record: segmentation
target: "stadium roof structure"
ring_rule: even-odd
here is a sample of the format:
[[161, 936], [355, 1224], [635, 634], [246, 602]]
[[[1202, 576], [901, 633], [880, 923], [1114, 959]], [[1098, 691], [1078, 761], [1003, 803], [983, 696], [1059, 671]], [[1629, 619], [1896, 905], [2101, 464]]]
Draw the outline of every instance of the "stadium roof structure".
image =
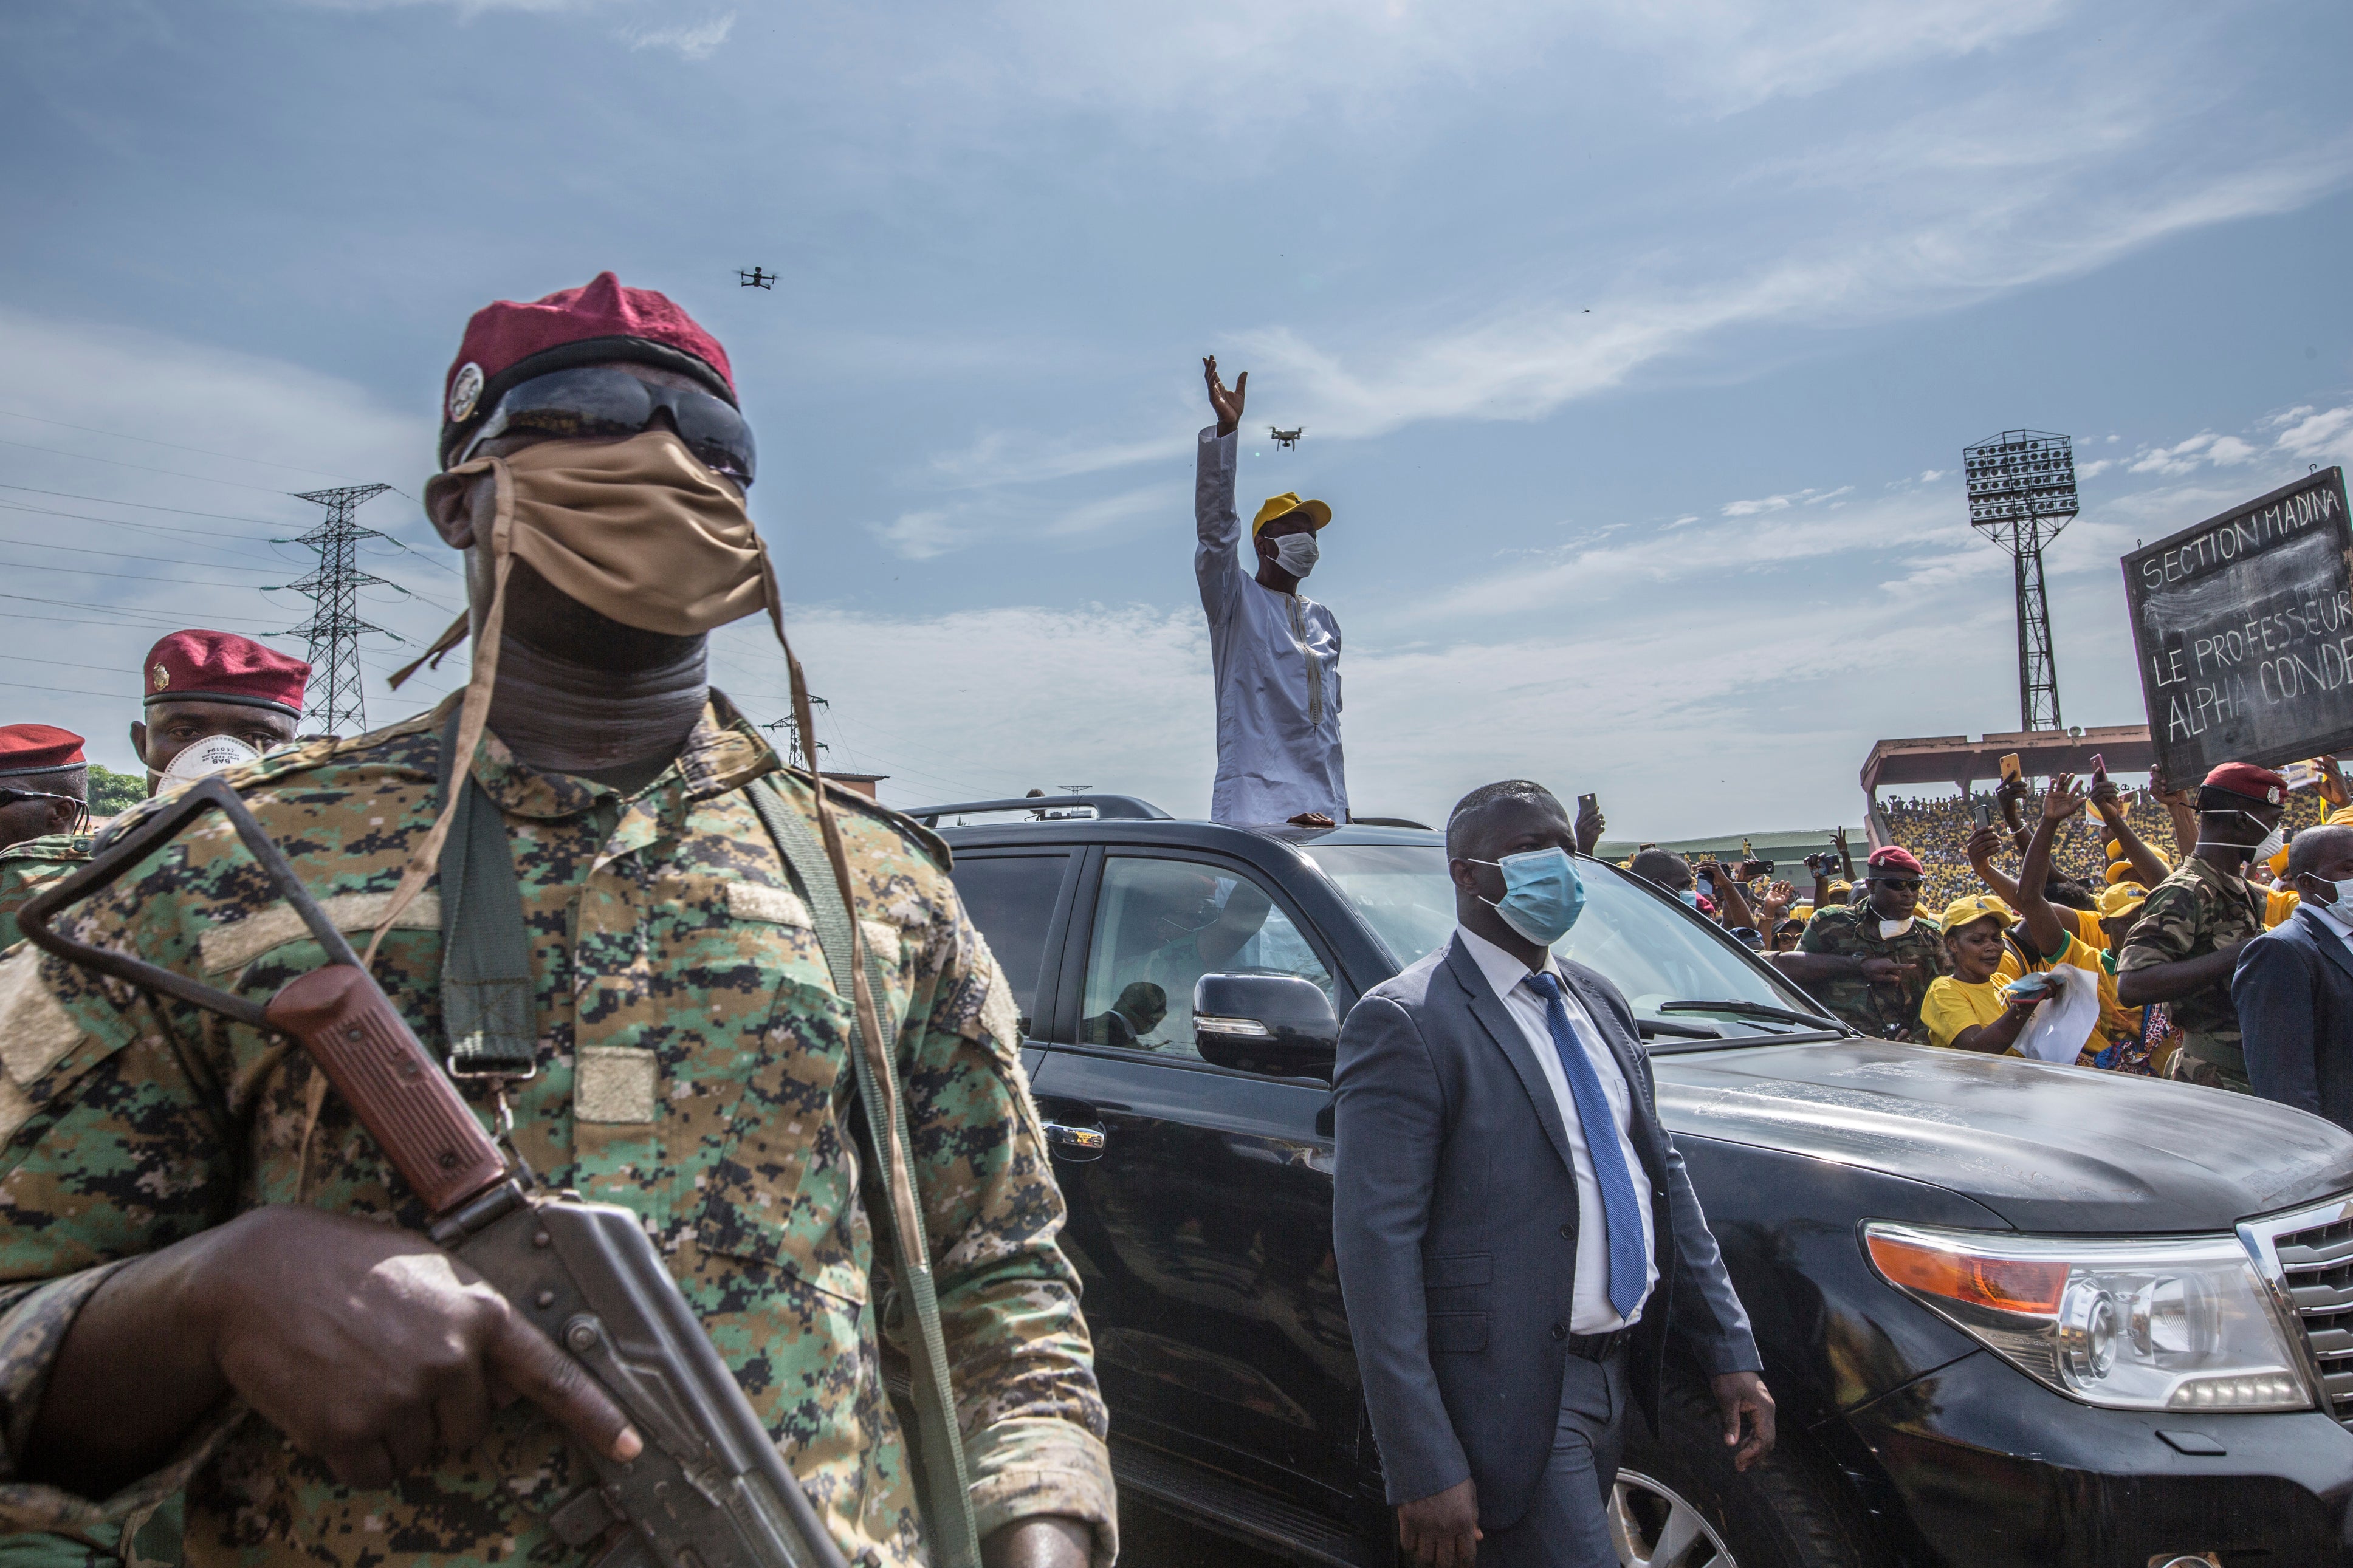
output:
[[[1788, 877], [1788, 868], [1799, 866], [1804, 855], [1830, 850], [1831, 828], [1817, 829], [1769, 829], [1654, 843], [1651, 847], [1681, 856], [1702, 858], [1738, 859], [1744, 837], [1749, 842], [1757, 858], [1776, 861], [1778, 876]], [[1622, 862], [1642, 846], [1631, 838], [1604, 838], [1594, 847], [1596, 858]], [[1852, 849], [1859, 867], [1865, 850], [1865, 829], [1858, 825], [1846, 827]]]
[[2101, 755], [2110, 773], [2144, 773], [2155, 764], [2156, 754], [2147, 725], [1987, 733], [1975, 742], [1965, 735], [1880, 740], [1873, 745], [1861, 771], [1861, 785], [1874, 803], [1879, 787], [1900, 784], [1951, 784], [1967, 794], [1977, 781], [1999, 778], [2000, 757], [2015, 752], [2027, 776], [2047, 776], [2060, 772], [2088, 773], [2092, 755]]

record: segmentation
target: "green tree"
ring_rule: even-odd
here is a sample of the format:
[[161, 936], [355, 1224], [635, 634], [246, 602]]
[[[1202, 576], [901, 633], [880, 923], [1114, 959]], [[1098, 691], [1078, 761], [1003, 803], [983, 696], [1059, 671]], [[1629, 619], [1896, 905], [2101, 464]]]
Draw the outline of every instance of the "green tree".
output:
[[89, 808], [94, 816], [112, 816], [137, 805], [148, 796], [144, 774], [117, 773], [95, 763], [89, 764]]

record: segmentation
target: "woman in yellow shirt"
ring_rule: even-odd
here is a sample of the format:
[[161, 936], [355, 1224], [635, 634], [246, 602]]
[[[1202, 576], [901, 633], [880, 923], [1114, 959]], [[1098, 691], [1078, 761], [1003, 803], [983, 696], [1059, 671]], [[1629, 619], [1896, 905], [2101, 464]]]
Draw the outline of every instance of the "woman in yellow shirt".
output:
[[1931, 1046], [1994, 1054], [2012, 1053], [2041, 997], [2029, 996], [2011, 1001], [1998, 971], [2012, 955], [2007, 933], [2013, 917], [2006, 903], [1989, 894], [1961, 898], [1947, 909], [1943, 919], [1945, 942], [1955, 966], [1955, 973], [1931, 981], [1920, 1014]]

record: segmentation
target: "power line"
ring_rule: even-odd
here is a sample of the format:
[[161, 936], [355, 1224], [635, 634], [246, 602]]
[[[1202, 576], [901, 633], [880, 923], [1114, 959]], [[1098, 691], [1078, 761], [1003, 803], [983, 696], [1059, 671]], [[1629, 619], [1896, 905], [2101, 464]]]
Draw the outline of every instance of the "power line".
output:
[[[106, 612], [120, 616], [139, 616], [169, 623], [174, 617], [162, 612], [142, 607], [63, 600], [41, 596], [0, 593], [0, 598]], [[237, 616], [214, 616], [219, 619], [240, 620], [252, 625], [269, 624], [255, 617]]]
[[[269, 541], [244, 535], [234, 535], [183, 524], [169, 526], [62, 511], [58, 510], [0, 500], [0, 509], [57, 517], [164, 534], [175, 538], [215, 538], [237, 541], [252, 544], [267, 544]], [[267, 556], [265, 551], [247, 551], [258, 557]]]
[[259, 575], [276, 574], [259, 568], [242, 568], [217, 562], [191, 561], [180, 558], [158, 557], [136, 552], [107, 551], [85, 547], [68, 546], [0, 533], [0, 542], [23, 547], [33, 547], [75, 552], [98, 554], [114, 559], [133, 559], [157, 563], [183, 564], [221, 570], [234, 570]]
[[123, 433], [80, 426], [24, 414], [14, 410], [0, 409], [0, 415], [65, 428], [143, 443], [201, 455], [206, 455], [295, 472], [344, 479], [350, 479], [350, 476], [221, 452], [213, 449], [195, 447]]
[[105, 463], [172, 477], [256, 490], [269, 494], [283, 494], [269, 488], [174, 470], [169, 470], [123, 460], [0, 438], [0, 446], [27, 449], [84, 460]]
[[0, 681], [0, 687], [19, 689], [27, 689], [126, 700], [134, 698], [139, 694], [132, 693], [93, 691], [83, 689], [73, 689], [4, 681]]
[[254, 584], [231, 584], [208, 580], [196, 580], [108, 572], [76, 566], [51, 566], [0, 561], [0, 569], [16, 570], [37, 570], [145, 582], [161, 582], [191, 585], [217, 586], [232, 588], [254, 588]]
[[283, 523], [238, 514], [225, 514], [79, 494], [0, 482], [0, 489], [104, 504], [252, 523], [267, 528], [283, 526]]
[[39, 658], [36, 657], [7, 653], [0, 653], [0, 658], [18, 662], [27, 662], [61, 667], [119, 672], [118, 667], [92, 665], [72, 661], [66, 661]]

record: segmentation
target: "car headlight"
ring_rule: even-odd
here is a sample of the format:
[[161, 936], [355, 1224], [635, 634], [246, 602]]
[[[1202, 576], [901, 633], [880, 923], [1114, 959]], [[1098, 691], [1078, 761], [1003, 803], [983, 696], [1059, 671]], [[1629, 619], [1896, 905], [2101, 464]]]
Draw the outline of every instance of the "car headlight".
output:
[[2085, 1404], [2117, 1408], [2184, 1411], [2260, 1411], [2311, 1408], [2315, 1396], [2303, 1364], [2244, 1247], [2232, 1235], [2186, 1238], [2107, 1239], [2022, 1236], [1871, 1222], [1864, 1226], [1865, 1247], [1877, 1272], [2036, 1380]]

